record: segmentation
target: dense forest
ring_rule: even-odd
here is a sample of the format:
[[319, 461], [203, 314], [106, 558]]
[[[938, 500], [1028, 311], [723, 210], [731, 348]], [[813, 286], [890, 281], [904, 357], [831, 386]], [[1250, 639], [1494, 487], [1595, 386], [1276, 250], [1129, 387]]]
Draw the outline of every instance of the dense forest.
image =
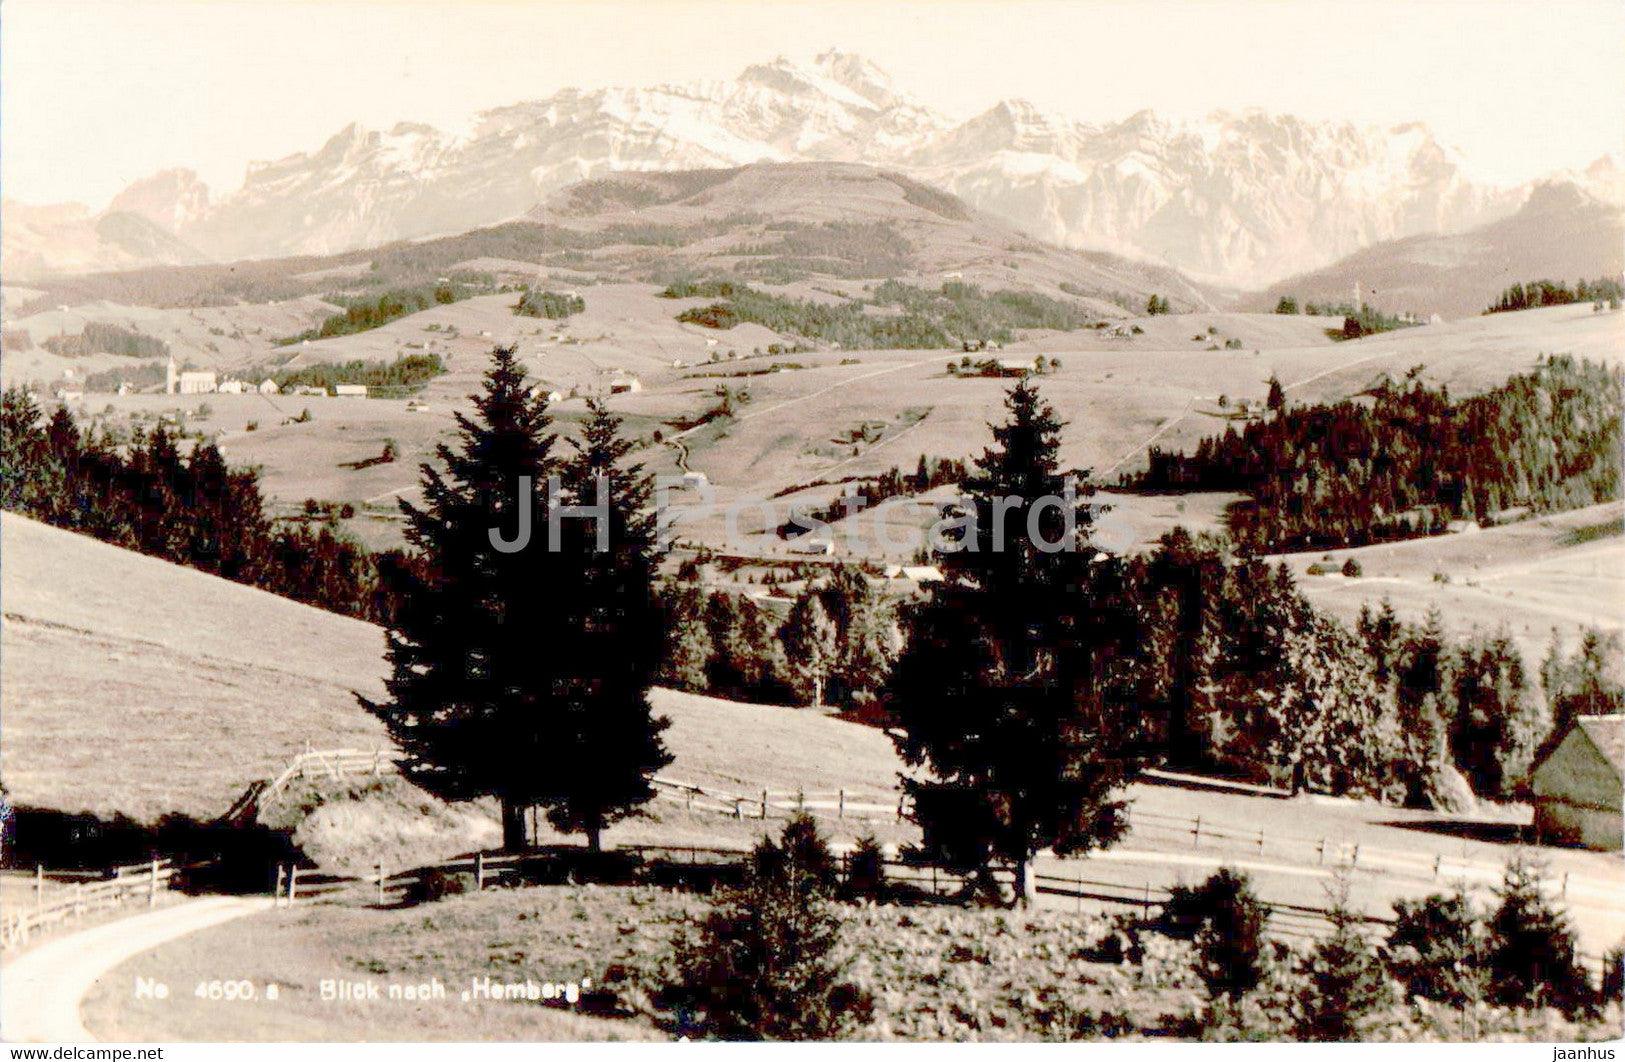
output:
[[321, 363], [295, 369], [280, 369], [259, 374], [249, 373], [246, 378], [259, 379], [263, 375], [269, 375], [283, 391], [302, 386], [316, 386], [330, 391], [337, 384], [365, 384], [374, 395], [405, 395], [420, 390], [425, 383], [446, 371], [439, 354], [407, 354], [391, 361], [373, 360], [354, 360], [338, 363]]
[[108, 323], [90, 321], [85, 324], [81, 333], [77, 335], [60, 334], [51, 336], [42, 341], [42, 347], [59, 356], [74, 358], [99, 353], [107, 353], [137, 358], [160, 358], [169, 355], [169, 345], [161, 339]]
[[525, 292], [513, 309], [516, 315], [550, 319], [563, 319], [586, 310], [585, 300], [575, 294], [532, 289]]
[[82, 433], [67, 410], [60, 408], [47, 420], [28, 391], [7, 388], [0, 413], [0, 507], [108, 542], [333, 611], [375, 621], [387, 621], [393, 606], [380, 587], [379, 569], [409, 563], [398, 550], [375, 556], [319, 521], [273, 522], [266, 516], [256, 472], [228, 467], [214, 444], [200, 441], [183, 454], [182, 441], [160, 427], [118, 446], [102, 436]]
[[1414, 377], [1400, 384], [1388, 380], [1359, 396], [1332, 404], [1281, 408], [1236, 430], [1202, 440], [1193, 455], [1152, 449], [1146, 472], [1126, 480], [1127, 487], [1149, 491], [1239, 491], [1252, 497], [1231, 510], [1231, 532], [1241, 546], [1256, 553], [1357, 545], [1438, 533], [1454, 520], [1492, 521], [1507, 510], [1559, 511], [1619, 498], [1621, 459], [1622, 371], [1566, 356], [1550, 356], [1534, 370], [1481, 395], [1454, 401], [1445, 388], [1432, 389]]
[[[1625, 711], [1624, 648], [1618, 635], [1590, 631], [1572, 648], [1556, 639], [1538, 670], [1528, 665], [1505, 629], [1446, 636], [1437, 613], [1419, 625], [1402, 622], [1386, 602], [1348, 627], [1313, 608], [1284, 566], [1234, 558], [1224, 540], [1174, 531], [1149, 555], [1093, 565], [1096, 589], [1129, 631], [1106, 673], [1106, 697], [1132, 733], [1132, 745], [1145, 760], [1304, 791], [1374, 797], [1390, 803], [1464, 810], [1477, 798], [1510, 799], [1524, 794], [1528, 771], [1542, 747], [1577, 715]], [[839, 566], [790, 597], [757, 598], [680, 579], [667, 586], [668, 641], [661, 681], [674, 687], [761, 703], [826, 703], [873, 723], [887, 724], [888, 676], [907, 642], [916, 604], [883, 595], [861, 567]]]
[[1485, 309], [1484, 314], [1518, 311], [1531, 308], [1589, 302], [1617, 305], [1625, 295], [1625, 287], [1615, 278], [1604, 277], [1588, 281], [1581, 278], [1572, 289], [1565, 284], [1544, 279], [1513, 285], [1504, 290], [1497, 302]]
[[397, 288], [375, 295], [352, 296], [338, 295], [329, 296], [328, 301], [346, 308], [343, 313], [329, 316], [317, 327], [296, 335], [279, 339], [276, 344], [285, 346], [311, 340], [354, 334], [380, 327], [402, 317], [440, 305], [446, 305], [491, 292], [488, 286], [456, 281], [411, 288]]
[[1117, 680], [1116, 693], [1144, 713], [1145, 737], [1158, 758], [1292, 788], [1375, 796], [1391, 802], [1460, 809], [1472, 795], [1502, 799], [1522, 792], [1530, 765], [1545, 741], [1576, 715], [1623, 708], [1620, 635], [1591, 632], [1570, 652], [1556, 639], [1538, 675], [1528, 667], [1504, 629], [1449, 637], [1437, 612], [1420, 625], [1402, 623], [1389, 605], [1364, 611], [1352, 629], [1313, 609], [1286, 568], [1229, 556], [1224, 541], [1172, 532], [1153, 553], [1128, 561], [1125, 584], [1140, 618], [1141, 644]]
[[830, 304], [774, 295], [726, 280], [673, 282], [663, 293], [668, 298], [702, 297], [723, 300], [681, 312], [677, 319], [722, 330], [747, 322], [852, 349], [935, 349], [967, 343], [1009, 342], [1017, 329], [1074, 330], [1090, 326], [1092, 319], [1080, 306], [1030, 293], [1009, 291], [985, 292], [974, 284], [951, 282], [934, 291], [893, 281], [880, 283], [867, 298]]

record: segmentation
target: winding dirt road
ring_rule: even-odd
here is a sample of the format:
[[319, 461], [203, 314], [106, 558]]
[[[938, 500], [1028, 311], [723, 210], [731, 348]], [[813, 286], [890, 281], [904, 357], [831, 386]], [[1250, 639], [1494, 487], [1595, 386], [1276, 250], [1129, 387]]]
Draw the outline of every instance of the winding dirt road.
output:
[[14, 957], [0, 967], [0, 1039], [9, 1042], [82, 1043], [95, 1041], [81, 1020], [81, 1001], [98, 980], [127, 959], [174, 939], [272, 906], [270, 897], [211, 897], [197, 899], [79, 931], [47, 942]]

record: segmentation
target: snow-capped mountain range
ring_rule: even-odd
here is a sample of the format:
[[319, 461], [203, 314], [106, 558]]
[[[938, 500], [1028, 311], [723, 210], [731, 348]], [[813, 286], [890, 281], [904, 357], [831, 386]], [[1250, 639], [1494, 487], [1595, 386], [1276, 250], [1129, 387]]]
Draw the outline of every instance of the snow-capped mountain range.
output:
[[[458, 134], [407, 122], [383, 132], [350, 125], [315, 151], [250, 166], [241, 189], [216, 197], [188, 170], [169, 170], [132, 185], [101, 214], [7, 203], [5, 267], [11, 276], [168, 262], [324, 253], [475, 227], [522, 215], [568, 184], [613, 172], [729, 167], [761, 161], [855, 161], [906, 172], [1046, 240], [1151, 258], [1208, 280], [1249, 288], [1320, 266], [1382, 240], [1462, 229], [1508, 216], [1524, 202], [1528, 189], [1491, 187], [1470, 179], [1461, 160], [1419, 123], [1380, 129], [1255, 112], [1216, 115], [1197, 123], [1173, 123], [1144, 111], [1117, 123], [1087, 124], [1045, 112], [1022, 100], [1007, 100], [964, 122], [950, 120], [897, 89], [883, 71], [859, 56], [830, 51], [808, 66], [782, 59], [749, 67], [736, 80], [632, 89], [564, 90], [550, 97], [483, 112]], [[1617, 197], [1621, 172], [1607, 161], [1577, 179]]]

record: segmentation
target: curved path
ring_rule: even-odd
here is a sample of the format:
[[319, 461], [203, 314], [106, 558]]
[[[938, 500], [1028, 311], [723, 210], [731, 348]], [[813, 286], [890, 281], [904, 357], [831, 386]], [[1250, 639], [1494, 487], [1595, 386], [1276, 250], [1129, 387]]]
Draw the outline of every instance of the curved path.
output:
[[83, 1024], [80, 1012], [84, 997], [100, 978], [129, 958], [174, 939], [272, 906], [270, 897], [208, 897], [121, 919], [51, 940], [13, 957], [0, 968], [0, 1039], [10, 1042], [82, 1043], [95, 1041]]

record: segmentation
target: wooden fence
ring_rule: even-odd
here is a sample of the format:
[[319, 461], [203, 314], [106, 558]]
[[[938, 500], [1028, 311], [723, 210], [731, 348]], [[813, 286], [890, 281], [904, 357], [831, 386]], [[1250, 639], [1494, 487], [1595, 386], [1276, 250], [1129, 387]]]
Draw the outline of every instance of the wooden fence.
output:
[[181, 871], [168, 859], [155, 859], [148, 862], [111, 867], [96, 873], [101, 880], [83, 880], [80, 872], [65, 872], [50, 877], [74, 876], [82, 879], [57, 886], [49, 903], [45, 901], [46, 871], [36, 867], [34, 903], [24, 910], [6, 913], [0, 929], [0, 943], [9, 948], [27, 944], [32, 936], [50, 927], [102, 910], [123, 905], [132, 900], [145, 900], [147, 907], [155, 906], [161, 892], [171, 890]]
[[[902, 821], [907, 815], [907, 800], [898, 792], [879, 793], [842, 789], [824, 791], [763, 789], [744, 794], [657, 775], [651, 780], [660, 798], [683, 803], [688, 810], [723, 815], [737, 819], [764, 819], [789, 816], [798, 812], [839, 819]], [[276, 777], [251, 784], [221, 819], [226, 822], [250, 822], [263, 804], [275, 798], [295, 781], [306, 779], [344, 780], [401, 773], [409, 761], [395, 749], [314, 749], [306, 747]]]

